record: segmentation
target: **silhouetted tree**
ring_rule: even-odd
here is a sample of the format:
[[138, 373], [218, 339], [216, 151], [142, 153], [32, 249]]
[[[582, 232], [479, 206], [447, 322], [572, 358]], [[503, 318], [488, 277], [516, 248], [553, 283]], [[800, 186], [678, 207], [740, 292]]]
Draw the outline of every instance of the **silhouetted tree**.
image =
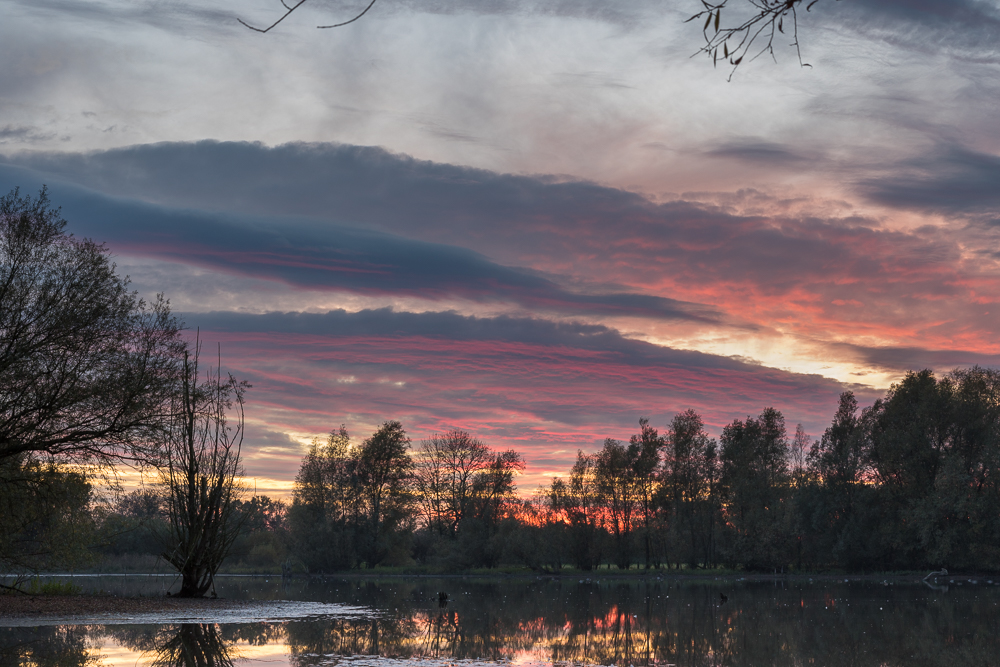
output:
[[[97, 541], [96, 526], [92, 511], [92, 488], [85, 475], [51, 463], [42, 463], [33, 459], [22, 461], [12, 457], [0, 462], [0, 570], [14, 574], [24, 574], [66, 567], [70, 568], [86, 564], [91, 557], [88, 547]], [[0, 589], [9, 587], [1, 584]]]
[[56, 457], [63, 461], [109, 463], [127, 456], [145, 462], [155, 457], [151, 434], [163, 425], [167, 404], [175, 387], [183, 344], [179, 337], [180, 325], [162, 298], [148, 305], [129, 289], [128, 279], [118, 276], [104, 246], [67, 234], [59, 210], [51, 207], [44, 187], [36, 199], [20, 195], [17, 189], [0, 198], [0, 461], [16, 459], [26, 462], [25, 455]]
[[656, 513], [655, 503], [660, 484], [658, 477], [660, 462], [660, 453], [665, 445], [657, 430], [649, 425], [648, 418], [639, 418], [640, 433], [632, 436], [629, 443], [630, 454], [635, 460], [633, 469], [636, 487], [638, 509], [642, 522], [642, 536], [645, 568], [650, 568], [654, 557], [653, 540], [654, 521]]
[[725, 504], [725, 515], [730, 531], [727, 560], [732, 564], [741, 563], [752, 569], [782, 565], [783, 550], [787, 518], [784, 503], [788, 486], [787, 443], [784, 419], [781, 413], [773, 408], [766, 408], [758, 418], [748, 417], [745, 421], [735, 420], [724, 428], [720, 441], [722, 470], [721, 488]]
[[550, 506], [553, 511], [564, 515], [569, 524], [567, 534], [569, 559], [581, 570], [591, 570], [601, 563], [603, 530], [602, 523], [602, 506], [595, 474], [595, 456], [584, 455], [582, 451], [578, 451], [577, 459], [572, 468], [567, 482], [555, 477], [549, 489]]
[[200, 341], [196, 341], [193, 352], [185, 353], [180, 391], [174, 402], [174, 419], [167, 432], [164, 445], [166, 461], [161, 470], [162, 483], [165, 491], [168, 522], [164, 559], [177, 569], [182, 578], [179, 597], [201, 597], [213, 586], [214, 577], [238, 535], [240, 518], [235, 505], [243, 492], [240, 456], [244, 430], [243, 397], [249, 384], [237, 381], [231, 374], [224, 380], [220, 368], [208, 369], [203, 380], [199, 378]]
[[636, 476], [636, 465], [640, 453], [638, 447], [631, 447], [609, 437], [596, 455], [594, 468], [596, 485], [604, 508], [607, 514], [608, 527], [615, 539], [616, 551], [616, 561], [619, 568], [628, 570], [632, 561], [632, 533], [639, 492]]
[[288, 513], [289, 532], [296, 554], [313, 572], [339, 570], [356, 566], [361, 559], [360, 546], [363, 531], [361, 481], [358, 475], [357, 449], [351, 447], [349, 432], [342, 424], [339, 429], [331, 432], [324, 444], [315, 438], [303, 460], [293, 488], [293, 501]]
[[401, 556], [402, 545], [397, 540], [402, 536], [399, 528], [411, 529], [413, 500], [411, 486], [414, 464], [408, 453], [410, 440], [399, 421], [386, 421], [357, 450], [356, 472], [362, 501], [363, 542], [361, 551], [369, 567], [378, 564], [394, 551]]
[[[59, 210], [51, 206], [44, 186], [37, 197], [21, 196], [17, 188], [0, 198], [0, 563], [13, 568], [55, 567], [70, 566], [87, 558], [87, 540], [78, 539], [84, 526], [94, 527], [89, 513], [90, 487], [86, 474], [126, 459], [147, 464], [158, 455], [153, 436], [165, 421], [167, 401], [175, 386], [180, 351], [179, 324], [162, 298], [148, 305], [129, 289], [128, 279], [117, 275], [105, 246], [67, 234]], [[66, 468], [66, 464], [83, 464], [89, 467]]]
[[441, 436], [435, 436], [420, 443], [415, 464], [415, 481], [417, 496], [427, 526], [439, 535], [454, 538], [457, 534], [458, 527], [471, 510], [474, 499], [474, 483], [477, 475], [494, 463], [494, 454], [482, 441], [461, 430], [452, 430]]
[[693, 567], [701, 563], [710, 564], [714, 559], [714, 521], [716, 508], [712, 495], [716, 474], [715, 466], [717, 455], [715, 442], [709, 438], [705, 431], [702, 419], [693, 409], [674, 415], [667, 433], [663, 475], [664, 493], [670, 514], [673, 535], [679, 544], [675, 547], [680, 557]]

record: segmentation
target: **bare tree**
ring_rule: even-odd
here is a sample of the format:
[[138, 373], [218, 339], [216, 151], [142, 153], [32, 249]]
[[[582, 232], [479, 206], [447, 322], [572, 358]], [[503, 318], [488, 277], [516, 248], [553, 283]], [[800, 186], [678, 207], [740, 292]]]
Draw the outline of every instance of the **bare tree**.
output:
[[165, 487], [168, 522], [167, 549], [163, 556], [183, 576], [179, 597], [202, 597], [214, 584], [214, 577], [239, 533], [240, 515], [234, 504], [244, 492], [240, 456], [244, 430], [244, 394], [249, 384], [237, 381], [230, 373], [224, 380], [219, 366], [207, 371], [203, 380], [199, 380], [200, 339], [196, 341], [193, 353], [185, 352], [180, 389], [174, 403], [174, 419], [167, 432], [165, 447], [166, 462], [161, 470], [162, 482]]
[[810, 436], [805, 431], [801, 423], [797, 424], [795, 433], [790, 445], [789, 451], [792, 474], [796, 484], [801, 484], [805, 478], [806, 472], [806, 462], [811, 442]]
[[461, 430], [452, 430], [441, 436], [435, 436], [420, 443], [416, 460], [415, 482], [419, 502], [427, 525], [440, 535], [455, 537], [459, 525], [470, 510], [474, 499], [473, 488], [475, 476], [493, 463], [494, 454], [482, 441]]

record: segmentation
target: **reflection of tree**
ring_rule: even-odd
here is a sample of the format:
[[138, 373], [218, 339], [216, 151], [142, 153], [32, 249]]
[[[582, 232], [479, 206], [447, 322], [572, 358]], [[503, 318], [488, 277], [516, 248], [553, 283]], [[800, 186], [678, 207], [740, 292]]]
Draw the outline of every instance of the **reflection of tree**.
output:
[[100, 657], [94, 652], [88, 650], [86, 629], [70, 626], [54, 626], [30, 628], [0, 628], [0, 665], [31, 665], [35, 667], [96, 667], [101, 664]]
[[615, 582], [604, 585], [551, 581], [526, 584], [477, 582], [467, 586], [443, 611], [409, 585], [338, 584], [348, 588], [353, 599], [363, 599], [362, 589], [379, 598], [378, 608], [399, 609], [394, 616], [378, 619], [338, 619], [287, 624], [291, 663], [303, 667], [323, 660], [317, 656], [373, 654], [403, 658], [426, 657], [448, 660], [503, 660], [525, 651], [534, 654], [533, 660], [567, 664], [732, 666], [739, 667], [764, 664], [784, 667], [817, 663], [831, 667], [943, 667], [955, 664], [992, 664], [1000, 651], [994, 595], [945, 597], [914, 587], [819, 588], [784, 588], [779, 584], [726, 586], [730, 601], [720, 605], [718, 588], [711, 586], [679, 586], [661, 582]]
[[[376, 618], [333, 618], [276, 623], [166, 626], [111, 626], [0, 629], [0, 664], [26, 664], [50, 667], [90, 667], [96, 663], [86, 649], [109, 635], [118, 643], [144, 654], [158, 666], [230, 666], [236, 658], [233, 644], [287, 643], [290, 664], [300, 667], [332, 663], [331, 656], [376, 655], [404, 658], [426, 657], [446, 661], [473, 659], [499, 661], [528, 653], [532, 662], [649, 666], [666, 663], [694, 667], [726, 667], [823, 665], [827, 667], [937, 667], [995, 664], [1000, 651], [996, 589], [933, 591], [917, 586], [829, 586], [783, 587], [781, 582], [760, 584], [726, 582], [723, 588], [652, 581], [620, 581], [580, 584], [563, 580], [523, 582], [505, 581], [448, 582], [453, 601], [440, 610], [433, 592], [442, 589], [442, 582], [381, 584], [367, 579], [336, 583], [339, 596], [388, 612]], [[720, 589], [730, 598], [724, 605], [719, 602]]]
[[232, 667], [235, 657], [232, 644], [224, 639], [215, 624], [205, 624], [185, 623], [180, 626], [172, 636], [167, 637], [155, 646], [155, 657], [151, 663], [152, 667]]

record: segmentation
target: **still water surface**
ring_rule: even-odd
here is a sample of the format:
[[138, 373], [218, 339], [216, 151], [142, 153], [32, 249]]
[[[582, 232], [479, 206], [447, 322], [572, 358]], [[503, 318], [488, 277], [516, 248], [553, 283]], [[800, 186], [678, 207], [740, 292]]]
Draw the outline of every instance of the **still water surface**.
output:
[[[681, 582], [650, 577], [646, 580], [556, 578], [340, 578], [282, 581], [278, 578], [219, 577], [220, 597], [262, 602], [218, 617], [153, 617], [69, 619], [60, 624], [0, 628], [0, 660], [5, 664], [77, 666], [197, 665], [419, 667], [501, 664], [527, 665], [800, 666], [858, 667], [1000, 665], [1000, 585], [984, 581], [932, 588], [916, 583], [778, 581], [774, 582], [724, 581]], [[170, 584], [170, 578], [132, 577], [75, 578], [88, 590], [153, 596]], [[443, 607], [437, 598], [442, 590], [450, 599]]]

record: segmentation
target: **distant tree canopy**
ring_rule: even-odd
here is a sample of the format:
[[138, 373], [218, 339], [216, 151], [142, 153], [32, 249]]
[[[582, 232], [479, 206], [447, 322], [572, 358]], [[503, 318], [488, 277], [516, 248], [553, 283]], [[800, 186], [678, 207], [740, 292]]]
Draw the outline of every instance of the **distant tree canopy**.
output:
[[[933, 568], [1000, 571], [1000, 371], [975, 367], [937, 377], [929, 370], [909, 373], [871, 406], [861, 408], [852, 392], [842, 394], [829, 428], [812, 443], [800, 425], [790, 437], [783, 414], [772, 406], [725, 425], [717, 441], [708, 436], [701, 417], [692, 410], [677, 413], [662, 433], [644, 418], [627, 442], [608, 437], [594, 454], [579, 453], [570, 472], [527, 500], [517, 496], [516, 477], [526, 466], [517, 450], [496, 451], [469, 432], [456, 429], [420, 442], [415, 451], [400, 421], [387, 421], [356, 445], [344, 426], [312, 445], [301, 463], [290, 507], [263, 497], [241, 499], [242, 383], [216, 370], [199, 380], [196, 348], [189, 350], [164, 300], [147, 307], [115, 272], [104, 247], [69, 236], [43, 190], [35, 200], [14, 191], [0, 199], [0, 569], [18, 572], [82, 563], [96, 548], [109, 558], [159, 553], [184, 575], [183, 594], [202, 595], [230, 549], [238, 552], [244, 567], [327, 571], [418, 563], [447, 569], [490, 568], [507, 563], [555, 572], [569, 564], [584, 570], [600, 567], [882, 570]], [[163, 484], [122, 498], [113, 506], [96, 502], [86, 465], [125, 461], [159, 466]]]
[[[675, 415], [662, 435], [643, 418], [628, 443], [608, 438], [593, 455], [580, 452], [566, 479], [558, 478], [531, 499], [517, 498], [514, 481], [524, 462], [516, 451], [496, 452], [467, 432], [456, 430], [422, 441], [413, 453], [404, 449], [405, 436], [398, 422], [386, 422], [371, 438], [353, 447], [343, 426], [324, 443], [315, 442], [302, 464], [289, 514], [290, 551], [313, 570], [328, 571], [352, 567], [420, 563], [452, 569], [518, 564], [554, 572], [569, 564], [585, 571], [601, 566], [699, 568], [722, 566], [750, 570], [887, 570], [947, 567], [953, 569], [1000, 571], [1000, 371], [972, 367], [938, 379], [929, 371], [911, 372], [873, 405], [861, 410], [852, 392], [843, 393], [829, 429], [812, 443], [799, 425], [790, 437], [782, 413], [772, 407], [724, 426], [719, 441], [710, 438], [699, 415], [690, 409]], [[363, 472], [377, 441], [378, 461], [388, 477]]]

